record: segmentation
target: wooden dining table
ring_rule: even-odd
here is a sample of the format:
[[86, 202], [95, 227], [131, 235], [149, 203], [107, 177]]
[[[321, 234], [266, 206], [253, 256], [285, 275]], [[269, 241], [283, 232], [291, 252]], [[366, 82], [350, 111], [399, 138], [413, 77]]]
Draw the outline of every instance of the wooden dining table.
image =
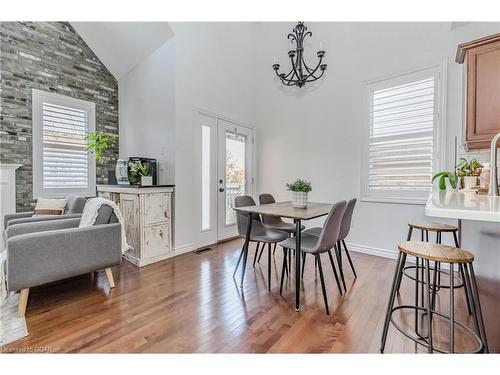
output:
[[303, 208], [293, 207], [291, 201], [287, 201], [269, 204], [266, 204], [242, 207], [234, 207], [234, 210], [240, 213], [248, 215], [247, 225], [245, 239], [240, 258], [236, 267], [237, 269], [242, 256], [243, 260], [240, 287], [242, 287], [246, 268], [252, 223], [252, 215], [264, 215], [284, 218], [293, 219], [295, 226], [296, 253], [295, 258], [295, 308], [298, 312], [300, 308], [300, 279], [301, 275], [300, 268], [301, 230], [302, 220], [309, 220], [325, 216], [329, 213], [334, 204], [311, 202], [307, 202], [307, 207]]

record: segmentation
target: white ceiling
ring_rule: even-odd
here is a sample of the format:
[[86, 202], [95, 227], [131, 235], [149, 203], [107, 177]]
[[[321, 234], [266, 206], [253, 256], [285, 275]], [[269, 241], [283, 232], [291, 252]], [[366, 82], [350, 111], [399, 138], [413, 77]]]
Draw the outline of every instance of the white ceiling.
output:
[[172, 30], [167, 22], [70, 22], [78, 33], [113, 75], [118, 80], [134, 68], [136, 65], [162, 45], [174, 35]]

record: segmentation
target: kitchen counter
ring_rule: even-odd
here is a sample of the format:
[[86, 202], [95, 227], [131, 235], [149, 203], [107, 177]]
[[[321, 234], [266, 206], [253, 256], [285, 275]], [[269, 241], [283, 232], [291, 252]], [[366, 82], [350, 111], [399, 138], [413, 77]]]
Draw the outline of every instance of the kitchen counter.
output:
[[480, 195], [473, 192], [466, 192], [462, 190], [456, 191], [444, 191], [434, 190], [429, 197], [425, 209], [426, 216], [461, 219], [468, 220], [474, 220], [500, 223], [500, 197], [491, 197], [487, 195]]

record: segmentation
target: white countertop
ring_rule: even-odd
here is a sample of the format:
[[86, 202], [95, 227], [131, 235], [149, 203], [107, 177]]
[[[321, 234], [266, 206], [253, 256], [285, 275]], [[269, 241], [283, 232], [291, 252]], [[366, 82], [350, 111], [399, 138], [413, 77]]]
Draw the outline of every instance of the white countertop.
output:
[[456, 191], [444, 191], [434, 190], [430, 195], [426, 204], [425, 211], [426, 216], [472, 220], [496, 222], [500, 222], [500, 197], [490, 197], [486, 195], [480, 195], [473, 192], [467, 192], [462, 190]]

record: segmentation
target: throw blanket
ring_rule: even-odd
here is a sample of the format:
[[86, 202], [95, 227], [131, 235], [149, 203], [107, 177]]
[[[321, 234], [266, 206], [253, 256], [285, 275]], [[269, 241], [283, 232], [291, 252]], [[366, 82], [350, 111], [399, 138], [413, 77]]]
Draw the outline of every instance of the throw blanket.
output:
[[127, 243], [124, 225], [124, 221], [120, 211], [117, 205], [113, 201], [100, 197], [88, 199], [83, 210], [80, 222], [79, 227], [85, 227], [94, 225], [95, 222], [98, 215], [98, 211], [101, 206], [106, 205], [110, 206], [113, 210], [118, 220], [121, 225], [121, 240], [122, 253], [126, 251], [130, 248]]

